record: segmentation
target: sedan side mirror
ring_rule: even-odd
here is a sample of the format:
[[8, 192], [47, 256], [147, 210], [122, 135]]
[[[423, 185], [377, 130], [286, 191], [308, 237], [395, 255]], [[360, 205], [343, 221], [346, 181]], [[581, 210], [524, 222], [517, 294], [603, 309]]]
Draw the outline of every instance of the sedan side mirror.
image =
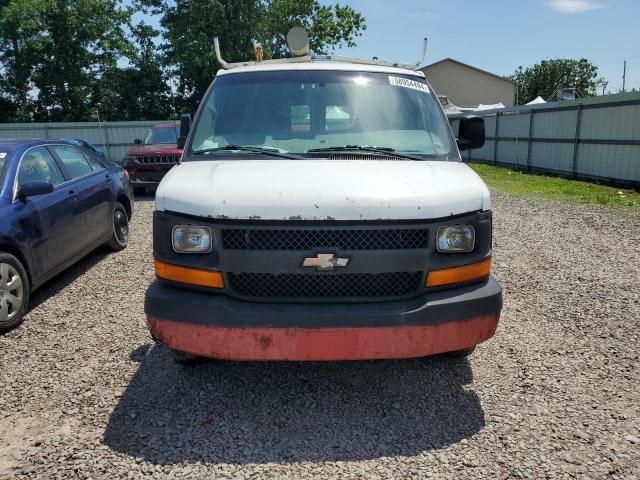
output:
[[27, 197], [31, 197], [46, 194], [53, 192], [53, 186], [50, 182], [46, 181], [33, 181], [21, 185], [17, 193], [16, 198], [24, 201]]
[[142, 139], [138, 138], [134, 139], [134, 144], [137, 145], [141, 145], [142, 143]]
[[180, 117], [180, 135], [177, 140], [177, 147], [181, 149], [185, 147], [187, 137], [191, 128], [192, 121], [191, 114], [187, 113], [183, 113]]
[[485, 127], [483, 118], [475, 116], [471, 116], [467, 117], [461, 117], [459, 120], [458, 134], [457, 143], [460, 150], [467, 150], [481, 148], [485, 142]]

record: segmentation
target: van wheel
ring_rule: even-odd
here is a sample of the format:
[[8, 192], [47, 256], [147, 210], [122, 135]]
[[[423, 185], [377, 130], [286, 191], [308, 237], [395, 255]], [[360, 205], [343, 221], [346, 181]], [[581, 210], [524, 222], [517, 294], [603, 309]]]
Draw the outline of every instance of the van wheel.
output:
[[129, 227], [128, 217], [126, 211], [121, 203], [117, 202], [116, 201], [112, 218], [112, 237], [108, 244], [108, 245], [112, 250], [117, 251], [123, 250], [128, 245]]
[[181, 365], [191, 365], [197, 362], [198, 357], [194, 355], [178, 350], [171, 349], [173, 356], [174, 362]]
[[476, 347], [477, 346], [473, 346], [467, 348], [443, 353], [442, 356], [452, 358], [461, 358], [466, 357], [472, 354]]
[[22, 320], [24, 315], [28, 309], [30, 288], [28, 277], [24, 268], [20, 261], [13, 255], [6, 253], [0, 252], [0, 333], [6, 332], [16, 327]]

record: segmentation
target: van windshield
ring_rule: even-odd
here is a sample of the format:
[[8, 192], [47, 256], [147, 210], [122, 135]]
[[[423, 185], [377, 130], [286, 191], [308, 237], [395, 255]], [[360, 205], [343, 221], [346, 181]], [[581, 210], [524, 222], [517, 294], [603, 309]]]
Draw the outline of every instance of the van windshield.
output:
[[447, 120], [428, 85], [419, 77], [364, 72], [324, 71], [285, 71], [234, 73], [218, 77], [204, 102], [194, 128], [189, 154], [206, 152], [214, 155], [232, 155], [232, 149], [223, 148], [232, 145], [273, 149], [282, 153], [310, 154], [312, 150], [352, 146], [379, 147], [420, 157], [445, 159], [452, 154], [452, 142]]

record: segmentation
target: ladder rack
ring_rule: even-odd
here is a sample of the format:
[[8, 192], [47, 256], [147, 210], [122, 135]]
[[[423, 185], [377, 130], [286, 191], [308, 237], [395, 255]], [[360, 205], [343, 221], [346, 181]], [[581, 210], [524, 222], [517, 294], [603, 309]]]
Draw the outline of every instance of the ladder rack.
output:
[[224, 69], [229, 69], [257, 65], [296, 63], [305, 63], [329, 61], [359, 64], [393, 67], [402, 68], [412, 70], [417, 70], [424, 61], [427, 47], [427, 38], [423, 39], [422, 51], [419, 59], [416, 63], [412, 64], [385, 61], [373, 59], [364, 59], [334, 55], [307, 55], [295, 57], [279, 59], [265, 60], [260, 62], [252, 61], [231, 63], [224, 61], [221, 55], [218, 37], [214, 37], [214, 46], [217, 59]]

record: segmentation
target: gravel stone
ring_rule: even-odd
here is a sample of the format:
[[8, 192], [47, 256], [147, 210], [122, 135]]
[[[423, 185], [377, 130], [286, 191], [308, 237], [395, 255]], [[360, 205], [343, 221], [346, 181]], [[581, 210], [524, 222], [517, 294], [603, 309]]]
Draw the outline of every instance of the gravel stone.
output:
[[151, 240], [152, 198], [137, 200], [128, 249], [114, 254], [100, 249], [34, 293], [25, 324], [0, 338], [0, 478], [177, 478], [258, 479], [262, 478], [409, 479], [436, 478], [640, 478], [640, 375], [639, 371], [640, 317], [640, 212], [531, 200], [494, 192], [494, 272], [504, 288], [504, 310], [496, 336], [467, 359], [436, 358], [400, 361], [320, 363], [265, 363], [203, 362], [187, 368], [174, 364], [167, 348], [153, 344], [147, 332], [143, 310], [144, 290], [153, 279]]

